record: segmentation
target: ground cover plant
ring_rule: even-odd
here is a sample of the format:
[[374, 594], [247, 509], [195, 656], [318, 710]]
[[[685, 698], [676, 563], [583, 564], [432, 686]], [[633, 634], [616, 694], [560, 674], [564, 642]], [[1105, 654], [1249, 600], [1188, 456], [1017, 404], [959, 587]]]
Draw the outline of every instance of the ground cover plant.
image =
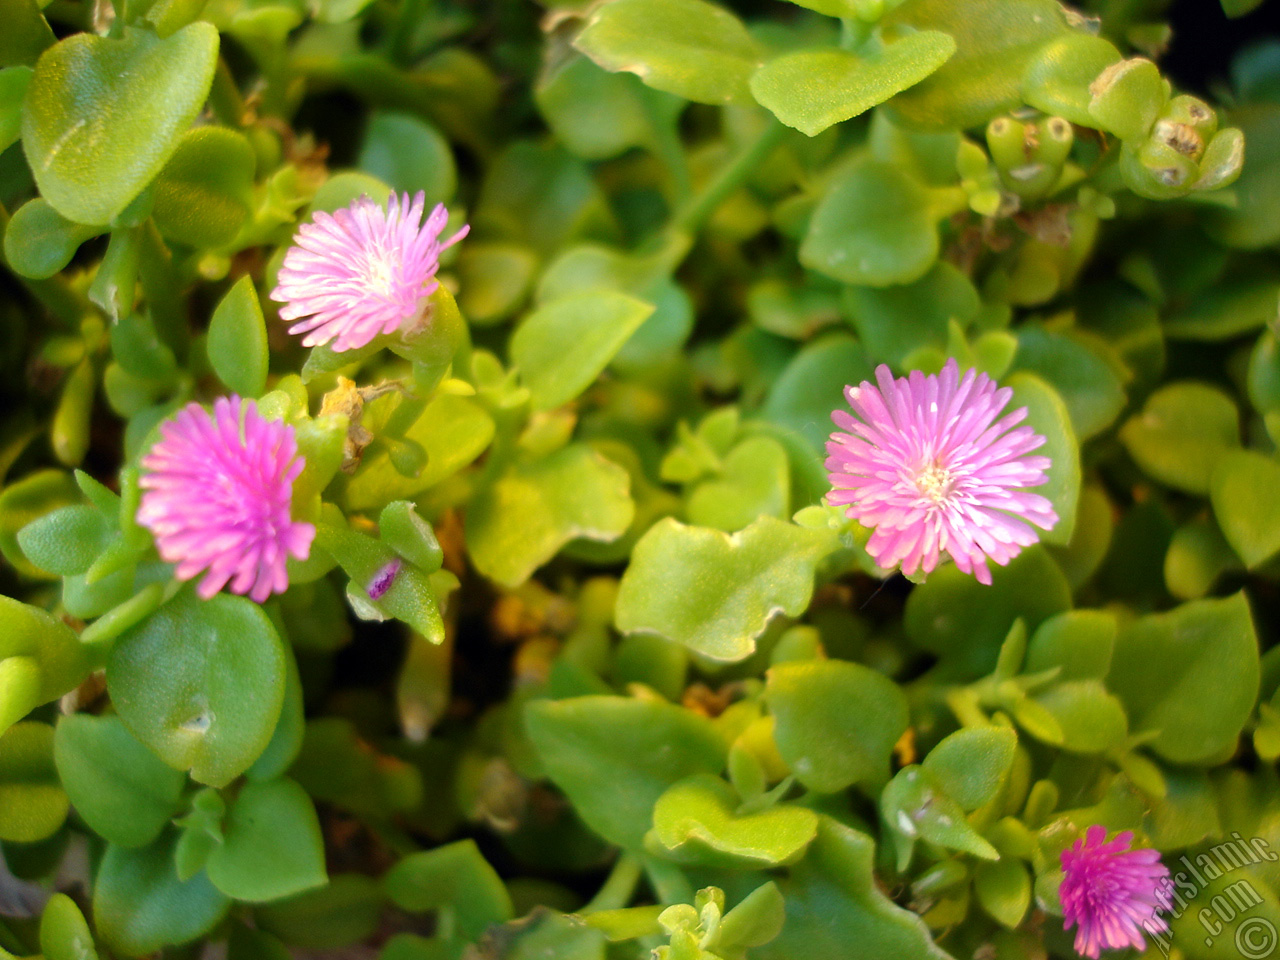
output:
[[[321, 953], [395, 960], [838, 960], [1036, 960], [1124, 951], [1192, 960], [1266, 960], [1280, 925], [1280, 459], [1280, 43], [1255, 38], [1214, 83], [1188, 93], [1161, 70], [1172, 37], [1163, 0], [758, 0], [545, 0], [0, 0], [0, 957], [278, 960]], [[1260, 24], [1254, 0], [1223, 0], [1224, 14]]]

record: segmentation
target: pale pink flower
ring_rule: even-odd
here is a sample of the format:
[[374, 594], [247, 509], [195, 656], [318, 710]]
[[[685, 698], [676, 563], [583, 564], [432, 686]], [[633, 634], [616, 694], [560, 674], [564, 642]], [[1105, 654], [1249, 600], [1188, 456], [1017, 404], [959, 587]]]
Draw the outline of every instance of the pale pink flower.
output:
[[1144, 931], [1152, 934], [1168, 932], [1169, 927], [1159, 912], [1170, 908], [1168, 893], [1169, 872], [1154, 849], [1129, 850], [1133, 835], [1131, 831], [1120, 832], [1110, 843], [1104, 843], [1106, 831], [1100, 824], [1088, 827], [1085, 838], [1078, 840], [1060, 855], [1064, 876], [1058, 893], [1064, 916], [1064, 930], [1078, 925], [1074, 944], [1075, 952], [1097, 960], [1102, 949], [1145, 948]]
[[175, 576], [186, 581], [207, 570], [196, 592], [205, 600], [213, 596], [230, 581], [230, 590], [259, 602], [287, 588], [286, 554], [306, 560], [316, 531], [313, 524], [291, 520], [292, 485], [306, 464], [298, 453], [293, 427], [263, 418], [252, 400], [224, 396], [215, 402], [213, 415], [194, 402], [160, 426], [161, 437], [141, 460], [143, 494], [136, 520], [154, 534], [161, 559], [176, 565]]
[[1046, 483], [1049, 457], [1027, 455], [1046, 441], [1029, 426], [1017, 426], [1028, 414], [1024, 407], [997, 420], [1013, 394], [1010, 388], [999, 389], [989, 377], [970, 370], [961, 378], [954, 358], [936, 376], [915, 372], [895, 380], [886, 365], [876, 368], [878, 386], [865, 382], [844, 392], [857, 418], [839, 409], [832, 414], [835, 424], [848, 433], [832, 433], [825, 465], [834, 488], [826, 501], [847, 506], [847, 515], [874, 530], [866, 546], [870, 556], [882, 569], [900, 565], [904, 573], [932, 572], [945, 552], [959, 568], [985, 584], [992, 583], [987, 559], [1003, 566], [1039, 536], [1029, 523], [1049, 531], [1058, 519], [1049, 499], [1023, 489]]
[[467, 225], [443, 243], [439, 238], [449, 216], [443, 204], [438, 204], [422, 223], [426, 195], [420, 191], [415, 197], [391, 195], [385, 208], [365, 196], [333, 214], [315, 212], [313, 222], [302, 225], [285, 257], [271, 298], [285, 304], [280, 310], [281, 319], [294, 322], [289, 333], [304, 333], [303, 346], [333, 343], [333, 351], [341, 352], [362, 347], [378, 335], [390, 333], [423, 316], [428, 296], [439, 286], [435, 277], [441, 252], [468, 233]]

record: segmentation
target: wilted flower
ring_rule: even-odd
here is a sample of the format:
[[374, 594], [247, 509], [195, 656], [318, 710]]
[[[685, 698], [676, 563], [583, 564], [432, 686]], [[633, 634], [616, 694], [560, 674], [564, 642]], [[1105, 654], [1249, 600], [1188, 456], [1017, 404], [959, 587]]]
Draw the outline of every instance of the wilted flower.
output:
[[1170, 928], [1158, 912], [1169, 908], [1168, 894], [1169, 872], [1154, 849], [1129, 850], [1133, 835], [1131, 831], [1120, 832], [1110, 843], [1104, 843], [1106, 831], [1100, 824], [1088, 827], [1086, 836], [1061, 853], [1061, 864], [1065, 874], [1058, 893], [1064, 916], [1064, 930], [1078, 925], [1074, 944], [1075, 952], [1097, 960], [1102, 949], [1145, 948], [1143, 933], [1164, 933]]
[[877, 565], [887, 568], [900, 564], [904, 573], [934, 570], [944, 552], [963, 570], [987, 585], [992, 582], [987, 559], [1003, 565], [1039, 538], [1029, 523], [1050, 530], [1058, 519], [1049, 499], [1022, 489], [1046, 483], [1049, 457], [1027, 455], [1046, 441], [1029, 426], [1015, 426], [1027, 417], [1023, 407], [997, 420], [1013, 394], [1010, 388], [999, 389], [988, 376], [969, 370], [961, 379], [954, 359], [936, 376], [913, 371], [909, 378], [894, 379], [886, 365], [876, 368], [877, 387], [868, 381], [844, 391], [856, 417], [838, 409], [832, 416], [836, 425], [849, 432], [831, 434], [826, 465], [834, 488], [827, 498], [831, 504], [848, 504], [847, 515], [874, 529], [866, 548]]
[[281, 422], [264, 420], [253, 401], [226, 397], [216, 400], [213, 415], [193, 402], [160, 427], [161, 438], [141, 460], [143, 493], [137, 520], [154, 533], [161, 559], [176, 564], [175, 576], [186, 581], [207, 570], [197, 590], [201, 597], [209, 599], [230, 581], [230, 589], [260, 602], [287, 588], [286, 554], [306, 560], [316, 531], [312, 524], [292, 521], [290, 508], [293, 483], [306, 464], [298, 454], [293, 428]]
[[280, 270], [271, 298], [285, 304], [280, 311], [281, 319], [298, 322], [289, 328], [291, 333], [304, 333], [303, 346], [333, 343], [333, 350], [340, 352], [362, 347], [378, 335], [392, 332], [422, 315], [428, 298], [438, 286], [435, 276], [441, 251], [464, 237], [469, 229], [466, 225], [445, 242], [438, 239], [449, 217], [443, 204], [438, 204], [422, 223], [426, 195], [420, 191], [415, 197], [391, 195], [385, 208], [366, 196], [332, 214], [316, 212], [312, 222], [301, 226]]

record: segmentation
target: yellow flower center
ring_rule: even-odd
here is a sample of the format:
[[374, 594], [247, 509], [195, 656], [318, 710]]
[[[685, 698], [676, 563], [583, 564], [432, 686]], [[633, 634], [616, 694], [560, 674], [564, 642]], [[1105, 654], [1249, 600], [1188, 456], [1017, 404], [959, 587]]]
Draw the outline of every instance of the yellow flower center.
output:
[[936, 503], [941, 503], [949, 497], [952, 491], [952, 477], [950, 471], [936, 462], [927, 465], [919, 471], [915, 479], [916, 486], [921, 496]]

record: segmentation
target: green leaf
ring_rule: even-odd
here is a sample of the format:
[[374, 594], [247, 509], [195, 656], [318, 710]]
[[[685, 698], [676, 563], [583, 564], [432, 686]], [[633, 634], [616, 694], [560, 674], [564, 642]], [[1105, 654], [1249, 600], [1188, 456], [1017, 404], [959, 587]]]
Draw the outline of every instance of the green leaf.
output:
[[[1191, 600], [1207, 596], [1220, 577], [1228, 571], [1242, 571], [1244, 567], [1235, 551], [1224, 537], [1217, 523], [1205, 516], [1184, 524], [1175, 531], [1169, 543], [1163, 566], [1165, 582], [1170, 594], [1180, 600]], [[1269, 501], [1264, 509], [1269, 509]]]
[[971, 677], [984, 676], [994, 668], [1000, 647], [1017, 617], [1021, 617], [1032, 631], [1044, 620], [1071, 607], [1071, 593], [1061, 572], [1043, 548], [1032, 546], [1013, 559], [1007, 567], [992, 568], [992, 586], [984, 586], [951, 565], [940, 567], [910, 593], [904, 615], [904, 626], [908, 637], [916, 644], [950, 661], [949, 668]]
[[921, 767], [938, 783], [940, 787], [966, 811], [976, 810], [995, 798], [1011, 769], [1018, 738], [1013, 730], [1007, 727], [965, 728], [946, 737], [926, 755]]
[[34, 66], [42, 51], [54, 43], [56, 39], [51, 28], [41, 13], [41, 5], [35, 0], [4, 0], [4, 6], [0, 8], [3, 13], [5, 29], [0, 35], [0, 68], [18, 65]]
[[810, 50], [789, 53], [763, 64], [751, 77], [750, 88], [756, 99], [786, 124], [812, 137], [837, 123], [859, 115], [931, 75], [956, 51], [955, 43], [947, 33], [926, 30], [906, 35], [892, 43], [865, 46], [856, 53], [840, 49]]
[[[1227, 599], [1192, 601], [1166, 613], [1140, 617], [1120, 631], [1107, 684], [1125, 703], [1133, 732], [1152, 734], [1149, 746], [1166, 759], [1179, 764], [1214, 764], [1222, 751], [1233, 747], [1256, 702], [1259, 684], [1258, 642], [1245, 594], [1238, 593]], [[1205, 691], [1212, 691], [1212, 709], [1206, 709]]]
[[1234, 401], [1217, 387], [1190, 381], [1168, 383], [1148, 398], [1143, 410], [1129, 419], [1120, 431], [1119, 437], [1141, 469], [1158, 482], [1191, 493], [1208, 494], [1214, 470], [1226, 454], [1239, 446], [1239, 415]]
[[1168, 84], [1161, 76], [1155, 64], [1144, 58], [1133, 58], [1115, 63], [1102, 72], [1092, 84], [1089, 111], [1095, 125], [1125, 141], [1136, 141], [1146, 137], [1168, 100]]
[[880, 813], [887, 833], [897, 851], [897, 867], [900, 872], [907, 870], [918, 838], [943, 848], [965, 852], [986, 860], [999, 860], [999, 853], [969, 822], [959, 804], [945, 793], [930, 773], [913, 764], [900, 770], [885, 788], [880, 801]]
[[722, 918], [719, 930], [718, 943], [732, 947], [758, 947], [770, 942], [780, 933], [785, 921], [785, 903], [776, 883], [771, 881], [758, 887], [746, 896]]
[[1020, 924], [1030, 905], [1032, 892], [1031, 878], [1025, 865], [1017, 859], [1005, 858], [999, 861], [978, 863], [974, 875], [974, 891], [983, 909], [1004, 926], [1011, 929], [1015, 928]]
[[[869, 359], [900, 367], [912, 353], [930, 348], [941, 350], [947, 347], [951, 320], [966, 324], [979, 312], [981, 301], [972, 280], [950, 263], [939, 262], [915, 282], [884, 287], [849, 286], [842, 292], [842, 307], [865, 347]], [[872, 379], [869, 372], [863, 379]], [[848, 383], [858, 382], [851, 378]]]
[[285, 654], [278, 634], [258, 604], [222, 593], [204, 601], [186, 589], [150, 617], [118, 638], [107, 661], [107, 681], [114, 705], [132, 733], [175, 769], [190, 770], [194, 780], [222, 787], [246, 770], [268, 745], [280, 714], [285, 688]]
[[230, 907], [230, 901], [213, 886], [202, 872], [184, 883], [179, 881], [175, 871], [173, 849], [177, 834], [173, 831], [145, 848], [129, 849], [108, 845], [99, 867], [93, 888], [93, 913], [97, 934], [111, 951], [125, 957], [141, 957], [172, 945], [187, 943], [206, 933], [220, 921]]
[[770, 517], [762, 517], [732, 536], [715, 530], [687, 526], [669, 517], [658, 522], [637, 543], [620, 585], [615, 617], [619, 631], [654, 633], [712, 659], [733, 662], [752, 654], [756, 641], [776, 612], [798, 617], [810, 603], [816, 564], [836, 546], [828, 531], [814, 531]]
[[155, 181], [153, 216], [157, 227], [166, 239], [200, 249], [218, 248], [233, 242], [249, 215], [252, 202], [256, 159], [252, 146], [242, 133], [222, 127], [206, 126], [186, 131]]
[[1053, 743], [1071, 751], [1082, 753], [1103, 753], [1121, 747], [1128, 733], [1128, 725], [1124, 707], [1116, 697], [1106, 690], [1101, 681], [1093, 678], [1060, 683], [1036, 695], [1032, 700], [1054, 719], [1059, 735], [1052, 739]]
[[1280, 551], [1280, 506], [1276, 494], [1280, 487], [1280, 462], [1254, 451], [1238, 450], [1226, 453], [1220, 460], [1211, 477], [1210, 496], [1216, 518], [1226, 540], [1249, 568], [1257, 567]]
[[377, 929], [385, 904], [385, 898], [377, 881], [363, 875], [350, 873], [333, 876], [326, 886], [257, 908], [254, 913], [260, 927], [273, 933], [292, 946], [313, 950], [330, 950], [349, 946], [367, 939]]
[[726, 745], [709, 720], [683, 708], [662, 702], [603, 696], [589, 696], [560, 701], [534, 700], [525, 709], [525, 720], [529, 735], [549, 778], [565, 793], [585, 823], [609, 842], [638, 851], [651, 821], [654, 806], [665, 791], [676, 782], [698, 773], [717, 774], [725, 766]]
[[1113, 364], [1108, 362], [1106, 345], [1090, 336], [1071, 332], [1060, 333], [1025, 324], [1018, 330], [1016, 368], [1034, 373], [1056, 390], [1068, 409], [1075, 434], [1083, 441], [1101, 432], [1113, 423], [1125, 406], [1127, 400], [1122, 381]]
[[[354, 511], [379, 509], [388, 502], [410, 498], [448, 478], [475, 460], [489, 445], [495, 430], [494, 419], [479, 404], [467, 398], [445, 394], [434, 398], [403, 436], [404, 441], [417, 444], [426, 454], [426, 465], [416, 476], [410, 477], [395, 469], [385, 447], [377, 452], [367, 451], [357, 472], [346, 482], [345, 504]], [[372, 422], [366, 418], [362, 424], [376, 434], [386, 422]]]
[[739, 531], [762, 516], [771, 516], [781, 519], [788, 517], [790, 498], [790, 468], [786, 450], [778, 443], [766, 436], [746, 438], [727, 454], [723, 462], [723, 478], [707, 480], [697, 485], [690, 493], [687, 503], [687, 516], [692, 524], [732, 532]]
[[1066, 545], [1074, 532], [1082, 479], [1080, 460], [1080, 446], [1073, 429], [1068, 408], [1056, 391], [1036, 375], [1017, 371], [1006, 379], [1006, 385], [1013, 388], [1013, 396], [1007, 409], [1011, 411], [1025, 406], [1028, 411], [1026, 422], [1047, 441], [1035, 454], [1049, 457], [1048, 482], [1034, 489], [1036, 493], [1051, 500], [1059, 520], [1050, 531], [1040, 531], [1040, 539], [1047, 544]]
[[1234, 249], [1258, 249], [1275, 243], [1280, 237], [1280, 181], [1277, 177], [1277, 170], [1280, 166], [1280, 105], [1273, 102], [1255, 102], [1232, 109], [1231, 122], [1240, 128], [1248, 145], [1248, 161], [1232, 188], [1238, 200], [1234, 208], [1215, 209], [1206, 219], [1209, 232], [1219, 242]]
[[85, 224], [108, 224], [126, 208], [160, 171], [176, 149], [181, 136], [203, 106], [213, 78], [218, 48], [218, 31], [210, 24], [198, 21], [163, 40], [143, 29], [128, 30], [119, 40], [82, 33], [64, 39], [40, 57], [28, 90], [23, 121], [23, 145], [41, 194], [66, 218]]
[[859, 960], [950, 960], [949, 955], [936, 945], [923, 921], [914, 913], [898, 906], [881, 891], [873, 871], [875, 844], [870, 837], [823, 815], [817, 837], [805, 859], [791, 869], [790, 876], [777, 882], [785, 903], [786, 921], [776, 939], [752, 950], [751, 956], [760, 960], [840, 960], [849, 956], [850, 944], [856, 944]]
[[1119, 51], [1108, 40], [1082, 32], [1073, 31], [1045, 43], [1028, 61], [1022, 83], [1022, 94], [1026, 102], [1050, 116], [1060, 116], [1077, 125], [1092, 126], [1094, 121], [1088, 109], [1092, 96], [1090, 86], [1103, 71], [1121, 59]]
[[503, 321], [521, 306], [532, 284], [539, 266], [536, 254], [526, 246], [519, 244], [473, 242], [469, 240], [460, 251], [456, 267], [461, 289], [457, 298], [461, 310], [473, 325], [489, 325]]
[[1277, 316], [1277, 301], [1280, 297], [1280, 284], [1264, 280], [1246, 280], [1216, 284], [1193, 299], [1187, 306], [1164, 319], [1165, 334], [1173, 339], [1216, 341], [1233, 339], [1244, 333], [1261, 328]]
[[698, 775], [676, 783], [663, 794], [654, 808], [652, 837], [680, 863], [732, 868], [771, 867], [792, 863], [801, 856], [816, 834], [818, 817], [812, 810], [797, 806], [777, 805], [758, 812], [736, 813], [738, 798], [732, 787], [718, 776]]
[[341, 513], [334, 508], [327, 508], [324, 521], [317, 526], [317, 545], [336, 560], [350, 579], [347, 590], [348, 600], [363, 619], [383, 620], [391, 616], [400, 620], [435, 644], [444, 639], [444, 627], [437, 598], [427, 573], [410, 563], [397, 568], [384, 594], [374, 599], [369, 592], [374, 580], [383, 576], [398, 558], [391, 546], [351, 528]]
[[1034, 674], [1058, 668], [1061, 680], [1104, 678], [1109, 670], [1113, 654], [1117, 627], [1115, 616], [1108, 612], [1096, 610], [1076, 610], [1062, 613], [1045, 620], [1029, 639], [1023, 671], [1028, 674]]
[[30, 843], [48, 838], [61, 827], [68, 813], [69, 803], [67, 795], [60, 784], [53, 757], [54, 729], [47, 724], [32, 721], [15, 724], [0, 736], [0, 841]]
[[881, 673], [859, 664], [836, 660], [783, 663], [769, 669], [765, 699], [776, 720], [775, 735], [778, 751], [802, 784], [820, 793], [834, 793], [856, 783], [868, 783], [876, 787], [888, 781], [890, 757], [893, 747], [908, 725], [907, 700], [899, 687]]
[[473, 841], [469, 839], [405, 856], [384, 876], [383, 885], [390, 899], [403, 910], [421, 912], [447, 907], [451, 909], [460, 934], [467, 940], [477, 940], [489, 926], [507, 922], [514, 915], [511, 900], [501, 879], [485, 859]]
[[73, 900], [64, 893], [55, 893], [46, 904], [40, 922], [39, 937], [41, 952], [47, 960], [98, 960], [98, 955], [86, 920]]
[[652, 305], [654, 309], [617, 352], [611, 363], [615, 369], [634, 374], [663, 361], [686, 341], [693, 326], [693, 309], [688, 293], [670, 277], [670, 265], [659, 255], [646, 257], [624, 254], [608, 247], [589, 243], [572, 246], [549, 264], [539, 280], [537, 294], [539, 302], [544, 303], [578, 292], [601, 288], [608, 288], [632, 295]]
[[82, 243], [100, 232], [98, 228], [84, 226], [67, 220], [41, 196], [29, 201], [15, 211], [6, 229], [4, 239], [4, 257], [8, 265], [19, 275], [33, 279], [50, 278], [66, 267]]
[[1221, 5], [1224, 12], [1227, 16], [1233, 19], [1244, 16], [1261, 6], [1263, 0], [1221, 0]]
[[[0, 694], [0, 732], [36, 706], [59, 698], [79, 685], [89, 673], [92, 666], [89, 653], [66, 623], [43, 610], [0, 594]], [[23, 692], [21, 697], [14, 696], [15, 690], [8, 685], [16, 682]], [[13, 676], [14, 667], [19, 667], [20, 678]]]
[[522, 322], [511, 338], [510, 351], [512, 362], [521, 372], [524, 384], [530, 389], [535, 410], [555, 408], [575, 398], [593, 382], [623, 345], [654, 310], [653, 305], [619, 292], [600, 289], [569, 295], [542, 305]]
[[312, 801], [298, 784], [288, 778], [246, 783], [230, 807], [224, 827], [224, 842], [213, 849], [208, 858], [206, 869], [210, 882], [222, 892], [237, 901], [264, 902], [283, 898], [326, 884], [324, 845], [319, 822]]
[[814, 212], [799, 254], [802, 265], [836, 280], [855, 285], [881, 287], [911, 282], [923, 276], [936, 261], [940, 247], [927, 189], [895, 166], [866, 158], [854, 164], [833, 180]]
[[[248, 780], [259, 781], [273, 780], [283, 775], [297, 758], [304, 740], [305, 722], [302, 684], [293, 650], [286, 648], [286, 683], [284, 700], [279, 720], [268, 745], [246, 772]], [[327, 612], [321, 609], [312, 611], [322, 619]], [[334, 626], [330, 624], [324, 629], [331, 631]], [[338, 625], [339, 629], [345, 625], [345, 621]], [[329, 592], [326, 597], [334, 597]]]
[[62, 576], [82, 574], [87, 571], [117, 533], [113, 521], [93, 506], [78, 504], [59, 508], [23, 527], [18, 533], [18, 543], [29, 560], [40, 568]]
[[18, 140], [21, 134], [21, 120], [23, 99], [33, 71], [27, 66], [11, 66], [0, 69], [0, 154]]
[[624, 534], [634, 515], [634, 505], [629, 494], [630, 478], [624, 469], [578, 442], [537, 460], [516, 462], [504, 473], [477, 492], [468, 509], [466, 531], [468, 548], [478, 571], [509, 588], [520, 585], [570, 541], [579, 538], [607, 542]]
[[803, 347], [774, 381], [761, 413], [767, 420], [796, 431], [808, 440], [815, 453], [822, 453], [827, 436], [832, 432], [830, 413], [841, 404], [844, 386], [873, 378], [873, 367], [862, 345], [848, 334], [835, 334], [815, 339]]
[[396, 191], [412, 194], [424, 191], [427, 210], [452, 198], [457, 190], [457, 177], [454, 159], [449, 143], [435, 128], [419, 118], [408, 114], [376, 111], [370, 116], [357, 164], [360, 169], [384, 182]]
[[637, 146], [654, 146], [661, 135], [656, 128], [657, 124], [672, 123], [685, 104], [679, 99], [644, 86], [637, 77], [624, 73], [607, 72], [585, 57], [573, 56], [544, 76], [535, 88], [534, 97], [540, 112], [558, 140], [576, 155], [588, 160], [608, 159]]
[[890, 106], [913, 126], [971, 128], [981, 126], [996, 116], [1021, 105], [1021, 82], [1028, 63], [1046, 42], [1068, 30], [1063, 10], [1055, 0], [970, 0], [962, 5], [949, 0], [915, 0], [900, 6], [882, 20], [885, 29], [904, 26], [920, 30], [938, 30], [953, 37], [957, 53], [930, 77], [890, 101]]
[[649, 86], [698, 102], [717, 104], [750, 101], [749, 79], [763, 52], [738, 18], [721, 7], [701, 0], [613, 0], [596, 8], [573, 44], [605, 70], [632, 72]]
[[172, 769], [133, 736], [118, 717], [77, 714], [59, 719], [53, 748], [59, 776], [78, 814], [94, 832], [121, 848], [145, 846], [154, 840], [177, 811], [186, 778], [182, 772]]
[[266, 324], [257, 292], [250, 276], [244, 275], [226, 294], [215, 309], [209, 324], [207, 347], [210, 362], [219, 379], [235, 393], [248, 397], [258, 397], [265, 390], [269, 359]]

